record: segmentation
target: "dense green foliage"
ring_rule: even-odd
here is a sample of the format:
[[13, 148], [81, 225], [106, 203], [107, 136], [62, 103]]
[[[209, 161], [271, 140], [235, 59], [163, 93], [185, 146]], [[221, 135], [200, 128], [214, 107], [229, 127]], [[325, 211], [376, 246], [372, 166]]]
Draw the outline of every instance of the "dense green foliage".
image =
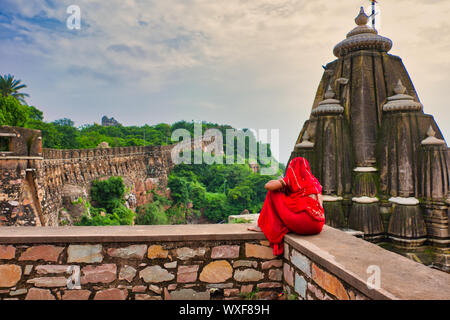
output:
[[276, 176], [264, 176], [253, 172], [247, 164], [241, 165], [237, 164], [227, 165], [218, 165], [220, 164], [208, 165], [204, 164], [198, 165], [190, 165], [182, 164], [175, 167], [172, 171], [169, 177], [168, 186], [170, 188], [173, 200], [176, 204], [183, 204], [192, 203], [194, 209], [203, 211], [205, 216], [210, 220], [216, 222], [226, 220], [229, 215], [242, 213], [241, 212], [246, 209], [251, 212], [259, 212], [265, 199], [266, 193], [264, 186], [270, 179], [276, 179]]
[[30, 112], [29, 107], [23, 105], [15, 98], [11, 96], [6, 97], [0, 96], [0, 125], [16, 126], [21, 127], [25, 127], [28, 122], [30, 118]]
[[153, 201], [137, 208], [136, 217], [136, 225], [151, 225], [182, 224], [186, 223], [186, 218], [199, 213], [192, 210], [187, 210], [184, 206], [179, 204], [175, 204], [170, 200], [166, 197], [159, 195], [157, 192], [153, 191]]
[[96, 204], [96, 207], [103, 208], [110, 212], [111, 212], [125, 202], [123, 197], [125, 192], [125, 186], [121, 177], [112, 177], [107, 180], [97, 180], [93, 181], [91, 189], [91, 197], [92, 201]]
[[121, 177], [112, 177], [106, 180], [97, 180], [92, 183], [91, 192], [91, 198], [94, 204], [87, 203], [86, 208], [86, 213], [77, 225], [88, 226], [124, 225], [132, 225], [135, 215], [135, 213], [124, 205], [125, 199], [124, 201], [125, 186]]
[[[214, 129], [222, 134], [225, 152], [230, 150], [240, 164], [224, 164], [230, 155], [222, 156], [223, 164], [182, 164], [175, 167], [169, 176], [168, 185], [171, 191], [171, 200], [154, 192], [153, 202], [145, 205], [137, 209], [136, 224], [169, 224], [184, 223], [194, 215], [202, 214], [211, 221], [218, 222], [225, 220], [232, 214], [238, 214], [246, 209], [251, 212], [259, 212], [266, 196], [265, 183], [277, 176], [264, 176], [253, 172], [249, 165], [250, 162], [257, 162], [261, 168], [266, 166], [259, 155], [259, 151], [264, 145], [257, 141], [253, 133], [249, 129], [238, 130], [240, 137], [227, 135], [227, 130], [232, 126], [201, 122], [202, 133], [209, 129]], [[72, 120], [66, 118], [47, 123], [41, 110], [25, 104], [24, 97], [29, 95], [17, 92], [25, 86], [11, 76], [0, 77], [0, 125], [21, 126], [41, 130], [44, 148], [71, 149], [95, 148], [102, 142], [106, 142], [112, 147], [155, 145], [165, 145], [179, 142], [171, 141], [172, 133], [178, 129], [186, 129], [193, 138], [197, 123], [180, 121], [171, 125], [163, 123], [151, 126], [114, 126], [104, 127], [95, 123], [76, 128]], [[87, 202], [86, 213], [79, 225], [113, 225], [132, 224], [135, 214], [123, 205], [125, 188], [121, 177], [113, 177], [107, 180], [93, 182], [91, 192], [92, 205]], [[238, 155], [238, 143], [245, 141], [244, 156]], [[281, 165], [276, 175], [280, 175], [285, 166]], [[251, 155], [250, 150], [256, 151], [256, 159]], [[271, 157], [270, 145], [267, 156]]]

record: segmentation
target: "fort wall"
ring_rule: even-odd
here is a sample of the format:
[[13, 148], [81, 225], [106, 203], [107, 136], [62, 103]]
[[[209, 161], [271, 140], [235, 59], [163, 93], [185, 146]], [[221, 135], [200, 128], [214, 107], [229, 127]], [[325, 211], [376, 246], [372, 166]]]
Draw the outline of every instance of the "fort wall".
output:
[[90, 185], [93, 180], [107, 178], [113, 176], [121, 176], [126, 184], [130, 198], [127, 203], [132, 208], [150, 202], [152, 195], [150, 191], [158, 187], [165, 189], [169, 172], [173, 165], [171, 158], [171, 151], [174, 146], [151, 146], [65, 150], [47, 149], [42, 149], [41, 135], [40, 131], [13, 127], [1, 127], [0, 136], [4, 148], [0, 152], [0, 182], [1, 186], [0, 199], [0, 225], [9, 226], [59, 226], [59, 213], [61, 209], [70, 205], [81, 197], [86, 198], [89, 193]]

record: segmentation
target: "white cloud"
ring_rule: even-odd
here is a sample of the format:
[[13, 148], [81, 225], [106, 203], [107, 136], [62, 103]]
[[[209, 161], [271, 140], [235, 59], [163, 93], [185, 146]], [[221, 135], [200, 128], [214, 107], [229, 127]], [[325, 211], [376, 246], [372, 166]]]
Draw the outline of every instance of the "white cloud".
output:
[[[308, 117], [317, 86], [322, 75], [321, 65], [334, 60], [332, 49], [354, 26], [354, 20], [360, 5], [366, 5], [366, 1], [352, 0], [338, 2], [323, 0], [113, 0], [104, 1], [76, 0], [82, 11], [82, 30], [74, 31], [65, 30], [66, 8], [75, 2], [71, 0], [46, 1], [12, 0], [6, 2], [16, 14], [10, 28], [15, 31], [15, 38], [1, 40], [0, 53], [9, 58], [0, 62], [0, 69], [19, 75], [27, 84], [34, 103], [43, 108], [50, 119], [66, 115], [81, 123], [91, 122], [100, 114], [112, 113], [124, 123], [141, 125], [143, 120], [168, 122], [184, 119], [203, 118], [210, 121], [228, 123], [238, 127], [267, 128], [281, 128], [281, 152], [283, 161], [287, 159], [303, 123]], [[448, 139], [450, 130], [450, 116], [445, 110], [447, 84], [450, 80], [448, 16], [450, 9], [450, 1], [421, 1], [382, 1], [382, 34], [394, 40], [393, 53], [403, 58], [427, 112], [433, 114]], [[37, 23], [36, 17], [53, 19], [51, 24]]]

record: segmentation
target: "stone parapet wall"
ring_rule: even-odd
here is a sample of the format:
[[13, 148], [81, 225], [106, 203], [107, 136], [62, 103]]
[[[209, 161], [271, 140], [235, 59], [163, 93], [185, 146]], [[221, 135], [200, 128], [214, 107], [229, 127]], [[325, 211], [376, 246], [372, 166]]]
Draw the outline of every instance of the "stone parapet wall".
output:
[[[44, 159], [37, 170], [37, 183], [42, 189], [42, 197], [40, 201], [42, 205], [44, 216], [49, 217], [42, 225], [56, 225], [55, 216], [64, 205], [64, 195], [75, 188], [82, 190], [81, 194], [89, 194], [90, 186], [93, 180], [117, 176], [121, 176], [136, 199], [136, 206], [149, 202], [151, 196], [149, 191], [158, 187], [165, 188], [169, 170], [171, 169], [170, 152], [163, 152], [155, 147], [147, 150], [141, 146], [132, 148], [99, 149], [91, 150], [72, 150], [68, 151], [54, 150], [46, 152], [49, 157]], [[154, 153], [149, 155], [150, 150]]]
[[133, 199], [132, 208], [150, 202], [153, 198], [149, 191], [159, 188], [165, 189], [169, 172], [174, 165], [171, 158], [171, 151], [174, 145], [162, 146], [128, 147], [66, 150], [46, 149], [41, 150], [40, 157], [31, 156], [26, 154], [19, 156], [9, 156], [0, 158], [0, 182], [2, 191], [0, 195], [0, 225], [11, 226], [59, 226], [59, 210], [71, 206], [71, 202], [81, 198], [87, 198], [93, 180], [107, 178], [113, 176], [121, 176], [124, 180]]
[[301, 299], [310, 300], [369, 300], [369, 298], [353, 287], [344, 281], [340, 279], [327, 270], [286, 243], [285, 245], [283, 271], [286, 294], [297, 294]]
[[[13, 246], [13, 245], [0, 246], [0, 257], [3, 263], [0, 267], [0, 297], [8, 298], [36, 299], [43, 295], [51, 299], [116, 299], [151, 300], [196, 298], [204, 300], [215, 299], [228, 299], [251, 293], [258, 288], [257, 297], [277, 296], [282, 288], [282, 260], [272, 260], [271, 249], [257, 241], [251, 242], [217, 242], [174, 242], [135, 244], [42, 244]], [[67, 282], [75, 278], [78, 267], [81, 273], [79, 289], [71, 289]]]
[[174, 147], [170, 145], [168, 146], [136, 146], [126, 147], [104, 148], [82, 149], [53, 149], [43, 148], [43, 155], [44, 159], [49, 160], [72, 160], [80, 158], [88, 158], [92, 159], [98, 157], [113, 156], [113, 157], [117, 156], [126, 155], [126, 156], [138, 154], [146, 154], [152, 152], [170, 151]]
[[[4, 299], [88, 299], [101, 300], [106, 299], [131, 300], [206, 299], [237, 299], [254, 294], [256, 298], [277, 297], [283, 286], [282, 260], [275, 257], [266, 240], [248, 240], [183, 241], [115, 242], [67, 243], [4, 244], [0, 246], [0, 297]], [[80, 273], [80, 288], [71, 290], [68, 283], [79, 267]]]
[[[122, 177], [129, 192], [127, 196], [130, 200], [128, 204], [132, 209], [152, 201], [152, 190], [160, 188], [164, 194], [167, 184], [169, 172], [175, 165], [172, 160], [172, 151], [177, 146], [177, 150], [194, 149], [200, 148], [204, 151], [208, 145], [214, 143], [214, 139], [199, 139], [166, 146], [143, 146], [85, 149], [42, 149], [42, 141], [40, 131], [21, 128], [0, 126], [0, 137], [4, 148], [9, 148], [0, 152], [0, 226], [58, 226], [61, 221], [67, 223], [67, 214], [70, 219], [79, 219], [80, 211], [84, 210], [84, 205], [68, 214], [68, 207], [72, 207], [73, 202], [86, 201], [90, 192], [91, 181], [117, 176]], [[60, 216], [61, 210], [65, 213]]]
[[[0, 228], [0, 299], [55, 299], [59, 300], [90, 299], [146, 300], [193, 299], [203, 300], [254, 299], [337, 299], [341, 300], [376, 299], [448, 299], [450, 295], [450, 274], [434, 270], [329, 227], [325, 227], [320, 235], [307, 237], [289, 234], [285, 237], [284, 256], [275, 257], [263, 234], [250, 232], [246, 229], [248, 225], [233, 224], [229, 225], [192, 225], [170, 226], [120, 227], [15, 228], [7, 227]], [[367, 283], [371, 275], [367, 271], [369, 266], [377, 266], [380, 271], [380, 288], [368, 288]], [[79, 288], [73, 287], [68, 282], [76, 285], [79, 278]]]

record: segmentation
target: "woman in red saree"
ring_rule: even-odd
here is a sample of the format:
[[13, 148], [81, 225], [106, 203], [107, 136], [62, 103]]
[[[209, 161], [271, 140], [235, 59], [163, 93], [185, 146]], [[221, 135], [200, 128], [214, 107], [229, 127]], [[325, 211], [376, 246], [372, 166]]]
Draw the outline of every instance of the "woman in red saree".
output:
[[262, 231], [269, 241], [275, 255], [281, 255], [283, 252], [283, 238], [289, 232], [305, 235], [317, 234], [321, 232], [325, 221], [322, 196], [322, 187], [319, 182], [312, 174], [307, 159], [298, 157], [291, 160], [286, 172], [286, 176], [282, 179], [269, 181], [265, 186], [268, 191], [265, 201], [258, 220], [258, 226], [250, 227], [249, 230], [256, 231]]

